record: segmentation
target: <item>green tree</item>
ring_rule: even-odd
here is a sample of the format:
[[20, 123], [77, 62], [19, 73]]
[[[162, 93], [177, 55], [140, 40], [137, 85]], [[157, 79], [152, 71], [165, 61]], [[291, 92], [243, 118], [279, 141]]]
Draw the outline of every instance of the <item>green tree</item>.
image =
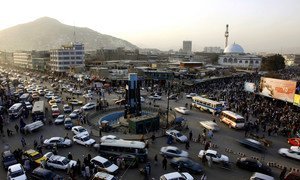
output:
[[280, 70], [285, 68], [285, 60], [282, 55], [278, 54], [270, 56], [266, 57], [263, 57], [262, 60], [261, 68], [262, 70], [271, 71], [275, 71]]

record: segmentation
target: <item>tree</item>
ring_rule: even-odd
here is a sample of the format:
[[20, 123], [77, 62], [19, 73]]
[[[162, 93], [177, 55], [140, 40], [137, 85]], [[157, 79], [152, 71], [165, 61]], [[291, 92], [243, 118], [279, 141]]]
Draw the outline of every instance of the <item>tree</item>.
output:
[[271, 71], [275, 71], [280, 70], [285, 68], [285, 60], [282, 55], [278, 54], [270, 56], [266, 57], [263, 57], [262, 60], [261, 68], [262, 70]]

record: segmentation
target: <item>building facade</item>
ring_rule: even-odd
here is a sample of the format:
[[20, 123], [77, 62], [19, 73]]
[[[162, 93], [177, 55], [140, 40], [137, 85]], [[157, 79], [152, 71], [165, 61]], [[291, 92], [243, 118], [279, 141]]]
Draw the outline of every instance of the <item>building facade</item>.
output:
[[50, 50], [50, 65], [51, 71], [56, 72], [66, 72], [71, 70], [72, 69], [80, 69], [84, 70], [85, 64], [85, 58], [84, 45], [81, 43], [73, 43], [75, 44], [67, 45], [63, 45], [60, 49], [56, 49]]
[[192, 52], [192, 41], [183, 41], [183, 49], [182, 49], [184, 53], [191, 54]]
[[261, 63], [262, 59], [259, 57], [255, 55], [250, 54], [246, 54], [244, 53], [244, 49], [239, 45], [234, 43], [234, 44], [227, 46], [224, 51], [224, 54], [219, 56], [218, 61], [219, 64], [224, 66], [228, 66], [240, 68], [245, 68], [256, 69], [261, 67]]
[[32, 58], [31, 52], [25, 51], [21, 51], [23, 52], [14, 52], [13, 55], [13, 61], [14, 65], [22, 68], [29, 68], [29, 65]]
[[222, 47], [204, 47], [204, 48], [203, 52], [206, 53], [222, 53], [223, 51], [224, 50], [220, 48]]

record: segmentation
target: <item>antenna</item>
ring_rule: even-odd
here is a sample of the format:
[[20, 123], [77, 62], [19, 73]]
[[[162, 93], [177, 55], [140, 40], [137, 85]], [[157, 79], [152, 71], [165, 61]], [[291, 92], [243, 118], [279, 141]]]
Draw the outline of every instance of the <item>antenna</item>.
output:
[[227, 23], [226, 27], [225, 36], [225, 49], [227, 47], [228, 43], [229, 31], [228, 30], [229, 26]]

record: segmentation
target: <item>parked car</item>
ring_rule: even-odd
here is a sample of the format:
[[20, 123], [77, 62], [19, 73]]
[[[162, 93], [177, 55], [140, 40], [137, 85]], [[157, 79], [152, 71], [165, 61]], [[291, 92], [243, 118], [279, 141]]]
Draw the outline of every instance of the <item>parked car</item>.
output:
[[63, 180], [64, 178], [57, 174], [56, 174], [50, 170], [39, 167], [38, 167], [34, 169], [31, 174], [31, 179], [36, 180]]
[[201, 125], [206, 129], [214, 131], [219, 131], [220, 129], [218, 125], [216, 125], [218, 124], [212, 121], [199, 121], [200, 125]]
[[254, 172], [252, 176], [251, 176], [249, 180], [273, 180], [275, 179], [271, 176], [257, 172], [255, 172], [255, 174]]
[[76, 109], [68, 116], [72, 119], [77, 119], [82, 112], [80, 109]]
[[88, 131], [83, 127], [81, 126], [76, 126], [72, 127], [72, 132], [76, 135], [81, 133], [84, 134], [89, 135]]
[[86, 93], [88, 94], [84, 94], [83, 97], [86, 98], [92, 98], [93, 96], [93, 94], [91, 93]]
[[178, 96], [178, 94], [172, 94], [166, 98], [170, 99], [168, 100], [176, 100]]
[[69, 167], [76, 166], [77, 162], [73, 160], [69, 160], [68, 158], [61, 156], [57, 155], [53, 155], [48, 159], [47, 163], [47, 167], [52, 168], [64, 170], [68, 170], [67, 169], [69, 165]]
[[205, 155], [207, 159], [210, 158], [211, 158], [213, 162], [219, 163], [224, 162], [229, 162], [229, 158], [227, 156], [220, 154], [216, 151], [215, 150], [207, 149], [209, 150], [204, 151], [206, 150], [200, 150], [199, 155], [198, 153], [198, 157], [202, 159], [203, 155], [205, 154]]
[[166, 134], [172, 136], [175, 140], [183, 143], [187, 141], [189, 139], [184, 135], [182, 135], [179, 131], [175, 130], [168, 130], [167, 129]]
[[65, 119], [65, 115], [59, 115], [55, 120], [54, 122], [56, 125], [61, 124], [63, 124]]
[[2, 153], [2, 164], [5, 170], [7, 170], [9, 166], [13, 165], [18, 163], [13, 153], [10, 152], [12, 151], [5, 151], [3, 152]]
[[16, 164], [12, 165], [8, 167], [7, 178], [9, 180], [26, 180], [27, 178], [26, 173], [25, 175], [25, 170], [23, 168], [21, 164]]
[[167, 147], [163, 147], [160, 149], [160, 153], [162, 156], [169, 157], [188, 157], [189, 154], [187, 154], [189, 153], [183, 150], [180, 150], [180, 149], [174, 146], [165, 146]]
[[67, 117], [69, 118], [65, 118], [64, 123], [65, 130], [66, 129], [70, 129], [68, 130], [72, 129], [73, 125], [73, 123], [71, 119], [72, 118]]
[[114, 135], [105, 135], [107, 136], [102, 136], [100, 140], [102, 142], [106, 140], [117, 140], [121, 139]]
[[189, 114], [189, 110], [185, 107], [175, 107], [174, 110], [180, 113], [185, 115], [188, 114]]
[[285, 157], [287, 157], [295, 159], [300, 160], [300, 147], [298, 146], [291, 146], [290, 149], [284, 148], [279, 149], [278, 152], [281, 155]]
[[293, 146], [300, 146], [300, 138], [288, 138], [288, 143]]
[[52, 99], [48, 102], [50, 106], [55, 105], [57, 104], [55, 100]]
[[63, 109], [64, 113], [68, 113], [72, 112], [72, 108], [68, 105], [66, 103], [63, 107]]
[[160, 179], [161, 180], [194, 180], [194, 179], [189, 173], [185, 172], [179, 173], [181, 172], [171, 172], [173, 173], [168, 173], [161, 176]]
[[186, 171], [193, 174], [202, 174], [204, 169], [203, 168], [199, 163], [192, 161], [192, 160], [185, 157], [176, 157], [171, 160], [170, 164], [173, 168], [178, 169], [179, 164], [180, 166], [182, 171]]
[[191, 98], [198, 95], [196, 94], [198, 93], [188, 93], [190, 94], [186, 94], [186, 98]]
[[95, 180], [117, 180], [117, 178], [110, 174], [103, 172], [96, 172], [98, 173], [94, 174], [92, 179]]
[[81, 108], [86, 111], [87, 110], [95, 109], [96, 107], [96, 103], [95, 102], [91, 102], [86, 104]]
[[155, 95], [151, 95], [150, 94], [149, 99], [161, 100], [162, 98], [163, 97], [157, 94], [153, 94]]
[[30, 160], [35, 166], [39, 166], [40, 165], [42, 161], [46, 160], [45, 156], [44, 158], [42, 154], [35, 150], [31, 149], [30, 149], [28, 150], [27, 150], [23, 153], [24, 157]]
[[262, 152], [264, 152], [266, 149], [262, 144], [261, 142], [255, 140], [250, 138], [245, 138], [247, 139], [244, 139], [238, 142], [242, 145], [247, 148], [251, 149], [255, 151]]
[[117, 173], [119, 169], [119, 167], [111, 162], [107, 159], [103, 157], [99, 156], [95, 156], [97, 157], [92, 158], [90, 162], [97, 168], [98, 168], [99, 171], [102, 171], [107, 172], [111, 174], [117, 174]]
[[76, 99], [71, 99], [70, 101], [69, 99], [69, 104], [72, 105], [82, 105], [83, 104], [82, 101], [80, 101]]
[[27, 101], [23, 102], [25, 103], [25, 107], [30, 110], [33, 108], [32, 104], [29, 102]]
[[56, 101], [56, 103], [61, 103], [62, 100], [61, 97], [57, 96], [52, 96], [52, 100]]
[[90, 136], [84, 132], [82, 133], [80, 133], [74, 136], [73, 137], [73, 141], [78, 144], [80, 144], [86, 146], [92, 146], [96, 141], [94, 139], [90, 138]]
[[72, 141], [70, 139], [59, 137], [53, 137], [49, 139], [45, 139], [43, 143], [46, 148], [52, 148], [55, 144], [58, 147], [68, 147], [72, 146]]
[[257, 160], [251, 158], [245, 157], [243, 158], [238, 158], [236, 165], [240, 168], [250, 171], [254, 172], [258, 172], [269, 175], [272, 175], [272, 171], [270, 167], [264, 164]]

